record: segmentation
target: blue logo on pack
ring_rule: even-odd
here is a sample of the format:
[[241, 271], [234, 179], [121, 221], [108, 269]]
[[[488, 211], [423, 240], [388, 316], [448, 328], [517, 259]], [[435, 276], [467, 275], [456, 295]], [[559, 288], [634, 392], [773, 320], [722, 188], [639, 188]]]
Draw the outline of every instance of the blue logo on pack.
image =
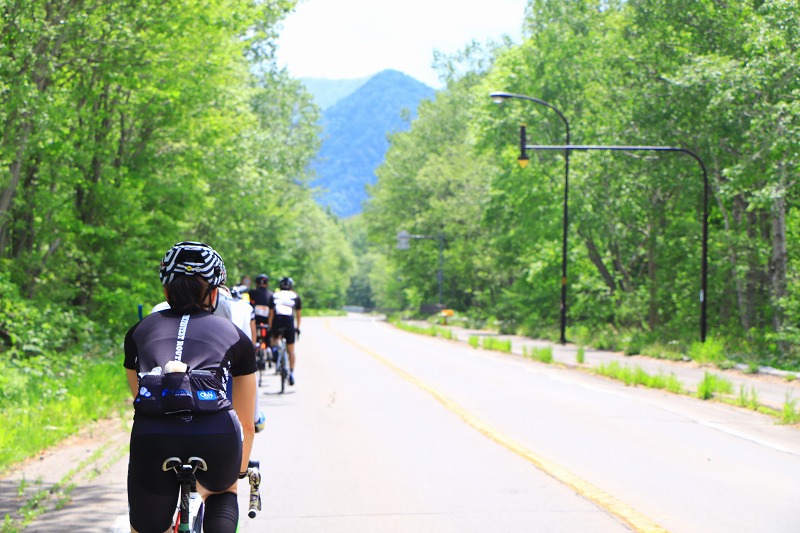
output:
[[182, 389], [164, 389], [162, 393], [162, 398], [168, 395], [177, 396], [191, 396], [190, 390]]
[[217, 394], [215, 390], [198, 390], [197, 395], [199, 400], [217, 400]]

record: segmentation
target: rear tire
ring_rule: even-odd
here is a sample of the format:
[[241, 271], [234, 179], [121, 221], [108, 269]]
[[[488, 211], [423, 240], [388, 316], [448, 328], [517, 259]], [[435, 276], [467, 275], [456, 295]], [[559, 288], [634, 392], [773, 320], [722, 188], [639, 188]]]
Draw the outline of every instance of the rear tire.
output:
[[262, 386], [263, 379], [263, 375], [266, 367], [266, 362], [267, 358], [265, 349], [259, 347], [256, 352], [256, 358], [258, 373], [258, 387]]
[[202, 527], [204, 516], [204, 505], [205, 504], [201, 503], [198, 509], [192, 529], [192, 533], [202, 533]]

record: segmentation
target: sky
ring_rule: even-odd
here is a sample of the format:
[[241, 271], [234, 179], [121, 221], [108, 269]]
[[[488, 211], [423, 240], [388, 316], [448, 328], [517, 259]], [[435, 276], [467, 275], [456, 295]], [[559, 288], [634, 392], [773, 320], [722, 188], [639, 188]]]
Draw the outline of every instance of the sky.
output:
[[527, 0], [491, 0], [487, 1], [453, 0], [299, 0], [294, 12], [285, 18], [278, 42], [277, 64], [286, 67], [294, 78], [349, 79], [367, 77], [386, 69], [398, 70], [434, 88], [439, 88], [441, 83], [432, 67], [434, 49], [450, 55], [462, 49], [472, 40], [483, 42], [506, 35], [519, 43], [524, 13]]

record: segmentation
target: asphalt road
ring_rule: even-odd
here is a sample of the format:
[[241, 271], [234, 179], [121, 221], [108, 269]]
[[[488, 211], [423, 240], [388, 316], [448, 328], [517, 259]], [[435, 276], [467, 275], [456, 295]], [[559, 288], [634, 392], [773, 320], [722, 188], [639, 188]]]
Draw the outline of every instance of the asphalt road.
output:
[[800, 507], [794, 503], [800, 478], [800, 442], [796, 428], [778, 426], [768, 417], [725, 405], [624, 385], [575, 371], [472, 348], [464, 344], [405, 333], [372, 318], [356, 315], [346, 318], [306, 319], [298, 348], [297, 385], [278, 396], [276, 378], [270, 378], [260, 395], [268, 418], [266, 431], [257, 436], [256, 451], [264, 472], [264, 511], [254, 520], [244, 520], [243, 531], [572, 531], [775, 532], [799, 530]]
[[[561, 365], [543, 365], [520, 356], [473, 349], [466, 344], [406, 333], [371, 317], [355, 315], [344, 318], [305, 318], [298, 350], [297, 385], [279, 395], [277, 377], [269, 376], [258, 394], [268, 420], [265, 431], [257, 435], [254, 455], [262, 462], [264, 510], [252, 521], [246, 517], [246, 497], [240, 497], [243, 532], [279, 531], [284, 532], [564, 532], [669, 531], [676, 533], [797, 532], [800, 528], [800, 507], [795, 502], [800, 476], [800, 434], [795, 427], [780, 426], [770, 417], [735, 407], [642, 388], [633, 388]], [[127, 530], [125, 483], [129, 421], [105, 421], [55, 449], [46, 451], [0, 479], [0, 512], [11, 512], [25, 501], [19, 490], [41, 491], [68, 482], [75, 485], [67, 505], [48, 511], [33, 522], [25, 532], [119, 533]], [[790, 394], [796, 384], [769, 384]]]

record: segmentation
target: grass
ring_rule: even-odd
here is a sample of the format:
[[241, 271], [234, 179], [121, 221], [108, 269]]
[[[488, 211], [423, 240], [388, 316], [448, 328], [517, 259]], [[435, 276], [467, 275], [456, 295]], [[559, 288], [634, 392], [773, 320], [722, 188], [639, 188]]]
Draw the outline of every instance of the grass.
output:
[[[34, 358], [12, 364], [6, 361], [0, 368], [4, 376], [4, 383], [0, 383], [0, 426], [4, 428], [0, 435], [0, 473], [16, 462], [27, 458], [75, 433], [90, 422], [105, 418], [123, 409], [130, 393], [120, 360], [109, 357], [76, 357], [82, 364], [70, 369], [62, 359], [53, 357], [52, 363]], [[64, 369], [53, 371], [53, 365]]]
[[483, 338], [482, 343], [482, 348], [488, 350], [492, 350], [501, 352], [506, 353], [511, 353], [511, 348], [512, 348], [510, 340], [505, 340], [487, 336]]
[[[750, 409], [779, 419], [782, 424], [794, 424], [800, 422], [800, 412], [797, 408], [797, 400], [787, 398], [781, 412], [759, 404], [758, 392], [753, 386], [748, 392], [742, 385], [737, 398], [723, 397], [733, 393], [733, 384], [721, 376], [706, 372], [694, 395], [703, 400], [715, 399], [722, 402]], [[588, 370], [597, 374], [623, 382], [628, 386], [641, 386], [662, 390], [681, 395], [690, 394], [674, 373], [667, 375], [660, 371], [654, 375], [650, 375], [642, 368], [638, 366], [632, 368], [615, 361]], [[689, 357], [700, 364], [712, 364], [722, 369], [730, 368], [733, 363], [724, 354], [724, 345], [719, 340], [707, 339], [706, 343], [694, 343], [689, 350]], [[686, 360], [687, 358], [676, 345], [646, 345], [642, 350], [634, 349], [626, 350], [627, 353], [639, 352], [650, 357], [672, 360]], [[473, 334], [466, 342], [474, 348], [481, 348], [511, 353], [511, 342], [493, 337], [482, 337]], [[529, 349], [523, 346], [523, 357], [546, 363], [553, 362], [553, 347], [535, 348]], [[576, 353], [576, 361], [580, 366], [585, 363], [586, 344], [580, 343]], [[784, 378], [789, 382], [796, 380], [798, 375], [791, 373]], [[436, 328], [419, 328], [428, 330]], [[411, 329], [407, 326], [402, 329]]]
[[552, 347], [549, 346], [545, 347], [532, 347], [529, 352], [524, 346], [523, 349], [523, 356], [528, 357], [536, 361], [548, 364], [552, 363], [554, 359]]
[[435, 337], [440, 337], [449, 340], [453, 340], [454, 336], [452, 332], [449, 328], [445, 328], [434, 326], [419, 326], [398, 321], [394, 323], [396, 327], [405, 331], [413, 333]]
[[780, 423], [790, 425], [800, 422], [800, 414], [796, 407], [797, 399], [790, 397], [789, 393], [787, 393], [785, 402], [784, 402], [780, 417]]
[[59, 481], [49, 486], [45, 486], [40, 478], [33, 484], [24, 479], [20, 481], [17, 491], [18, 499], [24, 499], [24, 503], [17, 512], [18, 518], [14, 519], [8, 514], [0, 525], [0, 533], [17, 533], [23, 531], [33, 520], [52, 509], [56, 510], [61, 509], [71, 501], [73, 492], [78, 485], [74, 480], [78, 474], [82, 473], [87, 481], [95, 478], [100, 472], [100, 468], [114, 463], [129, 452], [127, 445], [106, 457], [106, 461], [102, 466], [97, 462], [105, 455], [109, 445], [105, 443], [64, 475]]
[[342, 309], [331, 309], [327, 308], [313, 309], [305, 308], [305, 306], [302, 310], [302, 317], [320, 317], [343, 316], [347, 316], [347, 312]]
[[689, 356], [698, 363], [702, 364], [721, 365], [726, 363], [727, 359], [725, 355], [725, 348], [722, 342], [713, 338], [709, 338], [704, 342], [697, 341], [692, 344], [689, 350]]
[[612, 362], [600, 364], [594, 371], [600, 375], [623, 382], [628, 386], [642, 386], [650, 388], [665, 390], [678, 394], [682, 394], [684, 390], [683, 386], [674, 374], [666, 375], [661, 372], [655, 375], [650, 375], [638, 365], [632, 368], [627, 365], [623, 365], [616, 361], [610, 361]]
[[673, 344], [652, 343], [646, 346], [641, 350], [641, 354], [650, 357], [661, 359], [676, 361], [680, 361], [686, 358], [685, 354], [678, 349], [678, 347]]
[[758, 398], [758, 394], [755, 388], [751, 387], [749, 391], [750, 392], [746, 391], [744, 384], [740, 385], [738, 399], [737, 404], [741, 407], [748, 408], [753, 410], [757, 410], [759, 405]]
[[719, 394], [731, 394], [733, 390], [733, 386], [730, 381], [717, 375], [705, 371], [704, 377], [697, 389], [696, 396], [701, 399], [706, 400], [710, 399]]

